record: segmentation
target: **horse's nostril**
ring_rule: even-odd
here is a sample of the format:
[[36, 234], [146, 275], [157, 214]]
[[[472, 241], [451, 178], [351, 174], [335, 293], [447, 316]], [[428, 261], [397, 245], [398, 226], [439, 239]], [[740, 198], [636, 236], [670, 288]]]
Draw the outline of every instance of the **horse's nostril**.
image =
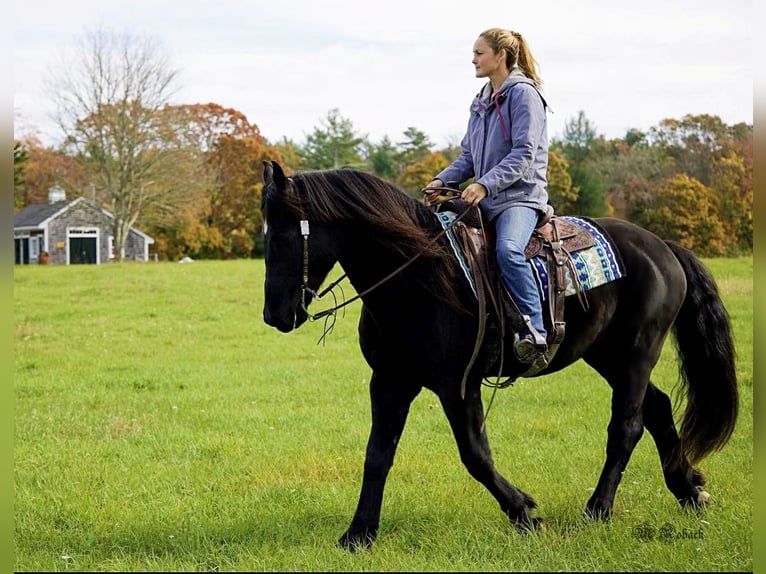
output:
[[264, 322], [268, 325], [277, 329], [281, 332], [286, 333], [295, 329], [297, 321], [292, 314], [290, 317], [284, 318], [279, 315], [272, 312], [268, 309], [264, 309], [263, 316]]

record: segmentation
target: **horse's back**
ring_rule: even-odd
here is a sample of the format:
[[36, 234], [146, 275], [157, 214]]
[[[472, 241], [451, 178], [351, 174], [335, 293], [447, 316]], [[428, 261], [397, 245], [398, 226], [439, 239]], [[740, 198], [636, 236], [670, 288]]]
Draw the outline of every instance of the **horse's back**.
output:
[[625, 354], [635, 347], [635, 341], [649, 333], [658, 341], [663, 340], [669, 330], [686, 294], [686, 278], [682, 267], [668, 245], [655, 234], [628, 221], [610, 217], [592, 218], [608, 235], [622, 261], [624, 274], [621, 278], [586, 292], [587, 310], [573, 297], [567, 298], [565, 314], [566, 336], [551, 364], [541, 375], [559, 370], [579, 359], [597, 356], [602, 358], [612, 356], [605, 349], [613, 349], [615, 360], [627, 361]]
[[630, 278], [626, 284], [642, 291], [653, 288], [660, 288], [664, 285], [685, 291], [685, 276], [682, 266], [665, 241], [655, 234], [629, 221], [611, 217], [603, 217], [594, 219], [608, 234], [614, 243], [625, 267], [625, 275]]

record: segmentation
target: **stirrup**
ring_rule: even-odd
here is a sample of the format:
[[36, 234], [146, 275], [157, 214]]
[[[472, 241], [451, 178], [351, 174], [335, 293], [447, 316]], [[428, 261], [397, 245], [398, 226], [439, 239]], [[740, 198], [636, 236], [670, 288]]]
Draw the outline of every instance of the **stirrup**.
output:
[[528, 334], [521, 338], [517, 332], [514, 336], [514, 352], [520, 363], [527, 364], [537, 363], [541, 357], [547, 362], [547, 353], [548, 349], [546, 340], [533, 326], [528, 315], [522, 315]]
[[547, 351], [547, 344], [544, 343], [541, 345], [537, 343], [533, 340], [532, 336], [528, 335], [520, 338], [516, 335], [514, 343], [514, 352], [518, 361], [523, 364], [533, 364], [540, 358], [545, 359]]

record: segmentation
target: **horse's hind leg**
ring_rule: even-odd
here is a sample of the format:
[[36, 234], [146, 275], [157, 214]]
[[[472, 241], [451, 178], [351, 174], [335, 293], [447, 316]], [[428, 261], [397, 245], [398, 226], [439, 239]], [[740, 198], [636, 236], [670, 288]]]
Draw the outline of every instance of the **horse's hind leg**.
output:
[[470, 474], [490, 491], [499, 504], [502, 510], [514, 524], [524, 530], [534, 529], [540, 526], [540, 519], [531, 517], [531, 512], [537, 505], [533, 498], [508, 482], [495, 468], [485, 430], [483, 426], [484, 416], [481, 398], [481, 388], [478, 384], [468, 386], [464, 401], [457, 392], [446, 390], [439, 396], [458, 446], [461, 460]]
[[408, 387], [402, 385], [401, 380], [385, 379], [377, 373], [373, 373], [370, 385], [370, 391], [372, 411], [372, 424], [366, 451], [362, 485], [356, 511], [349, 527], [337, 542], [339, 546], [354, 551], [360, 548], [370, 548], [377, 535], [385, 483], [395, 455], [396, 449], [406, 421], [411, 403], [420, 390], [417, 386]]
[[643, 434], [642, 405], [646, 386], [648, 379], [648, 375], [638, 368], [633, 372], [623, 376], [627, 379], [626, 384], [618, 386], [608, 379], [613, 389], [611, 411], [606, 450], [606, 458], [603, 469], [596, 487], [586, 506], [586, 513], [591, 517], [606, 520], [611, 518], [614, 499], [624, 471], [635, 447]]
[[681, 452], [681, 444], [674, 422], [671, 401], [668, 395], [650, 383], [647, 390], [643, 406], [643, 418], [645, 426], [654, 439], [659, 455], [666, 485], [682, 506], [699, 507], [707, 503], [709, 496], [702, 488], [705, 483], [705, 477], [701, 472], [691, 467]]

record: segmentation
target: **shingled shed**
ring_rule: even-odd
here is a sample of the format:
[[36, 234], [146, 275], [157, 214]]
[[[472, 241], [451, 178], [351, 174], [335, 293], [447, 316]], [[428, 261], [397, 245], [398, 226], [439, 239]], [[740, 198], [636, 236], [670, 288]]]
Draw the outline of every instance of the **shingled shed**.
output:
[[[114, 243], [113, 230], [114, 216], [84, 197], [68, 200], [62, 188], [55, 186], [49, 190], [49, 199], [47, 203], [30, 204], [14, 216], [14, 251], [16, 264], [31, 264], [43, 262], [54, 264], [99, 264], [112, 260]], [[123, 260], [136, 261], [149, 261], [148, 249], [155, 239], [131, 227], [125, 245]]]

